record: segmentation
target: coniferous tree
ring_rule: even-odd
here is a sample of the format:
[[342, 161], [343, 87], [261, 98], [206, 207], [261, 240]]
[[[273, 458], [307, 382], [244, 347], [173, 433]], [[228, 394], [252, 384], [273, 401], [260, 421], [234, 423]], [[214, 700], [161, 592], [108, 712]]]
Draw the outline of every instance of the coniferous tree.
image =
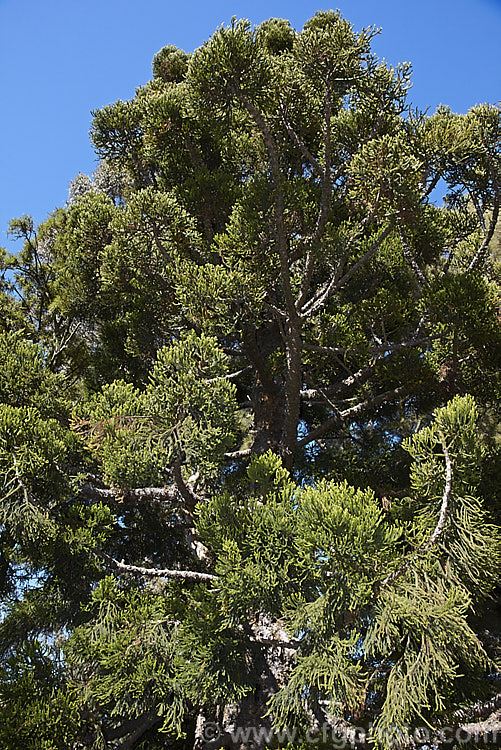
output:
[[[24, 241], [18, 257], [2, 256], [0, 342], [0, 590], [2, 594], [0, 692], [0, 746], [7, 748], [251, 748], [290, 742], [336, 747], [351, 740], [366, 748], [456, 746], [468, 731], [475, 747], [501, 730], [499, 591], [499, 438], [500, 352], [498, 227], [501, 123], [499, 108], [483, 104], [460, 116], [443, 107], [430, 117], [414, 111], [406, 101], [411, 71], [379, 62], [369, 48], [376, 30], [357, 32], [337, 12], [320, 12], [298, 33], [283, 19], [270, 19], [256, 28], [235, 19], [191, 55], [168, 45], [153, 60], [153, 78], [129, 100], [96, 111], [91, 136], [102, 163], [92, 178], [80, 174], [71, 185], [69, 201], [36, 229], [28, 216], [13, 221], [10, 230]], [[438, 184], [445, 186], [442, 207], [434, 200]]]

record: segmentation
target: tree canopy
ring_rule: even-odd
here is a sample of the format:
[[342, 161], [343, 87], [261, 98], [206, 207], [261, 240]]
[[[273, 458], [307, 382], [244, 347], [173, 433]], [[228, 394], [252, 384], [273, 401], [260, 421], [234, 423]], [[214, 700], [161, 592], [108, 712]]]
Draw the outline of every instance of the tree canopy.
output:
[[168, 45], [153, 57], [153, 78], [132, 98], [95, 111], [91, 136], [100, 162], [93, 176], [77, 175], [66, 203], [36, 228], [28, 215], [12, 221], [10, 230], [23, 243], [18, 255], [0, 254], [0, 706], [0, 745], [7, 750], [205, 748], [318, 747], [459, 747], [465, 737], [478, 747], [501, 731], [500, 649], [500, 368], [501, 358], [499, 229], [501, 116], [499, 107], [484, 103], [461, 115], [441, 107], [432, 115], [411, 108], [409, 66], [390, 67], [370, 51], [376, 28], [357, 31], [337, 12], [319, 12], [298, 32], [282, 19], [224, 24], [193, 55]]

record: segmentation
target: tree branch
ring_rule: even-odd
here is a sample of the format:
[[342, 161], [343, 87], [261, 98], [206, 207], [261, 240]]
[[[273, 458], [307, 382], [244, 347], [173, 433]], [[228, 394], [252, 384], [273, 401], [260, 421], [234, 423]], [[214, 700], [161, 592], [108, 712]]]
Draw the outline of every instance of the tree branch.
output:
[[181, 465], [179, 461], [173, 463], [172, 471], [172, 475], [178, 491], [190, 513], [193, 513], [197, 504], [205, 502], [205, 498], [204, 498], [193, 491], [184, 481], [181, 470]]
[[[178, 132], [182, 135], [194, 169], [201, 171], [206, 168], [204, 161], [194, 145], [192, 140], [187, 131], [186, 128], [179, 128]], [[202, 208], [201, 212], [205, 236], [209, 247], [211, 245], [214, 237], [214, 231], [212, 225], [209, 209], [206, 201], [202, 201]], [[202, 262], [200, 255], [198, 260]]]
[[308, 243], [308, 249], [304, 274], [299, 294], [295, 304], [297, 310], [301, 309], [306, 300], [314, 268], [314, 247], [323, 234], [326, 226], [329, 210], [331, 205], [332, 191], [331, 166], [331, 113], [330, 84], [326, 82], [324, 93], [324, 125], [323, 132], [324, 150], [323, 169], [321, 174], [322, 188], [321, 200], [314, 232]]
[[124, 502], [135, 502], [145, 500], [151, 500], [161, 502], [167, 501], [179, 503], [182, 497], [178, 489], [172, 486], [164, 487], [150, 487], [129, 489], [115, 488], [106, 488], [96, 487], [90, 484], [85, 484], [79, 489], [79, 494], [83, 497], [98, 501], [111, 502], [109, 501]]
[[416, 278], [418, 285], [420, 288], [426, 285], [427, 281], [413, 255], [404, 232], [401, 222], [398, 222], [398, 231], [404, 255], [408, 262]]
[[441, 338], [445, 334], [437, 334], [410, 339], [406, 341], [383, 344], [376, 346], [370, 347], [366, 350], [357, 348], [349, 349], [342, 347], [332, 347], [309, 344], [303, 344], [303, 349], [310, 351], [333, 356], [343, 355], [348, 353], [357, 354], [377, 354], [397, 351], [422, 345], [429, 344], [435, 339]]
[[18, 483], [17, 487], [10, 492], [2, 499], [5, 499], [19, 489], [22, 491], [26, 504], [35, 508], [43, 513], [47, 513], [46, 508], [37, 500], [35, 498], [31, 492], [26, 486], [19, 472], [17, 457], [15, 452], [16, 448], [14, 448], [12, 452], [13, 458], [15, 476]]
[[381, 359], [385, 359], [384, 356], [378, 358], [375, 362], [359, 370], [343, 380], [322, 389], [305, 389], [300, 392], [300, 396], [303, 401], [308, 401], [338, 394], [348, 390], [355, 384], [361, 384], [367, 381], [371, 375], [376, 365]]
[[455, 711], [453, 715], [453, 719], [457, 719], [461, 721], [476, 718], [485, 718], [501, 707], [501, 694], [500, 692], [487, 701], [479, 701], [469, 707]]
[[436, 174], [433, 176], [428, 185], [424, 185], [423, 191], [421, 195], [421, 199], [423, 200], [428, 197], [437, 185], [442, 175], [441, 171], [437, 170]]
[[[443, 337], [443, 333], [438, 335], [418, 338], [397, 344], [381, 344], [378, 346], [370, 348], [367, 353], [376, 355], [375, 359], [368, 365], [351, 374], [346, 378], [323, 389], [306, 389], [301, 391], [300, 396], [303, 401], [317, 400], [321, 397], [331, 396], [348, 391], [352, 386], [363, 384], [369, 379], [378, 363], [387, 361], [400, 351], [425, 343], [430, 343], [433, 338], [438, 338]], [[333, 357], [341, 366], [345, 367], [343, 362], [339, 358], [339, 352], [343, 353], [347, 351], [342, 349], [309, 345], [303, 347], [308, 350], [327, 354]], [[354, 352], [357, 350], [349, 350]]]
[[483, 722], [463, 724], [458, 727], [459, 730], [476, 742], [484, 740], [488, 744], [491, 737], [492, 744], [497, 744], [497, 740], [501, 732], [501, 712], [497, 711], [492, 714]]
[[291, 468], [293, 449], [295, 444], [300, 410], [300, 401], [299, 394], [302, 377], [302, 338], [301, 333], [302, 321], [297, 310], [291, 284], [290, 269], [285, 221], [285, 203], [279, 157], [275, 141], [264, 116], [256, 107], [241, 91], [235, 90], [234, 94], [254, 120], [262, 135], [268, 151], [274, 195], [276, 247], [279, 259], [281, 284], [287, 313], [287, 319], [283, 328], [286, 353], [287, 369], [285, 388], [285, 417], [283, 423], [282, 441], [284, 462], [287, 468]]
[[316, 175], [321, 178], [323, 177], [323, 171], [317, 159], [313, 155], [304, 142], [296, 133], [286, 118], [283, 105], [281, 103], [280, 108], [282, 121], [288, 133], [292, 140], [298, 147], [306, 161], [308, 161]]
[[[339, 279], [336, 273], [319, 292], [302, 307], [301, 314], [304, 316], [309, 316], [315, 313], [324, 306], [330, 296], [344, 286], [352, 277], [377, 251], [382, 243], [391, 232], [393, 228], [390, 223], [386, 228], [374, 242], [366, 253]], [[367, 217], [366, 224], [371, 218]]]
[[213, 383], [218, 382], [224, 380], [232, 380], [238, 378], [242, 374], [252, 369], [251, 364], [239, 370], [222, 376], [220, 376], [204, 380], [205, 383]]
[[119, 746], [120, 750], [132, 750], [138, 740], [150, 729], [159, 722], [160, 718], [155, 712], [151, 712], [140, 717], [140, 720], [132, 732]]
[[450, 495], [452, 484], [452, 464], [445, 438], [441, 430], [439, 431], [440, 439], [444, 455], [446, 467], [446, 472], [445, 483], [439, 517], [436, 527], [427, 542], [422, 545], [411, 555], [409, 560], [396, 570], [387, 575], [380, 585], [381, 588], [392, 583], [404, 574], [410, 567], [412, 563], [416, 558], [425, 553], [435, 544], [444, 531], [446, 521]]
[[146, 577], [153, 577], [177, 579], [191, 581], [205, 582], [214, 580], [218, 577], [212, 574], [195, 571], [146, 568], [146, 567], [127, 564], [119, 561], [105, 553], [101, 551], [96, 553], [111, 567], [119, 571], [134, 573]]
[[500, 202], [496, 184], [496, 199], [492, 216], [489, 225], [487, 233], [481, 245], [478, 249], [468, 267], [468, 271], [471, 272], [477, 268], [486, 252], [495, 230], [499, 216]]
[[126, 720], [121, 724], [119, 726], [112, 729], [103, 729], [103, 735], [107, 741], [111, 741], [119, 739], [132, 732], [135, 732], [145, 727], [147, 722], [153, 719], [156, 721], [160, 720], [158, 716], [152, 712], [147, 712], [135, 718]]
[[244, 449], [236, 451], [231, 452], [227, 452], [224, 454], [225, 458], [232, 459], [237, 459], [247, 457], [251, 455], [252, 449], [250, 448], [246, 448], [248, 449]]
[[393, 227], [390, 223], [386, 228], [374, 242], [369, 249], [347, 272], [336, 284], [335, 288], [338, 290], [348, 282], [352, 277], [377, 251], [382, 243], [388, 236], [392, 232]]
[[405, 386], [401, 386], [385, 392], [373, 398], [368, 399], [350, 408], [337, 412], [330, 418], [303, 438], [297, 442], [297, 447], [302, 447], [316, 440], [327, 432], [336, 425], [344, 423], [367, 409], [373, 408], [392, 399], [408, 393], [408, 388]]

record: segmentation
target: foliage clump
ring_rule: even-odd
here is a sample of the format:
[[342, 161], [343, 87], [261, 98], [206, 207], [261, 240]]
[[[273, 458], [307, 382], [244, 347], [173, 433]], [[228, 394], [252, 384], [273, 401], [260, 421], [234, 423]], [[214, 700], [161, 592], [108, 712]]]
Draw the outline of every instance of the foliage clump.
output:
[[68, 201], [37, 228], [28, 216], [13, 220], [10, 230], [23, 244], [16, 257], [0, 252], [0, 745], [7, 750], [236, 748], [240, 750], [279, 745], [339, 747], [339, 739], [365, 748], [446, 747], [469, 731], [473, 746], [501, 729], [499, 689], [500, 448], [499, 187], [501, 180], [499, 108], [485, 103], [460, 116], [442, 106], [431, 116], [414, 111], [408, 101], [410, 66], [389, 67], [370, 51], [375, 29], [356, 30], [339, 12], [321, 11], [298, 32], [285, 19], [270, 19], [256, 27], [235, 18], [190, 55], [169, 44], [154, 55], [153, 78], [130, 99], [95, 111], [91, 137], [101, 162], [93, 176], [79, 174], [71, 184]]

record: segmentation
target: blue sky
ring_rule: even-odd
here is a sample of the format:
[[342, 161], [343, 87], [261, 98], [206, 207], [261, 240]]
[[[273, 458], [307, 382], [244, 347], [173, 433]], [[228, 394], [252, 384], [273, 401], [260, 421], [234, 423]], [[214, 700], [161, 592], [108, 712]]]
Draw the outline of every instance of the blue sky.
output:
[[0, 0], [0, 81], [2, 97], [0, 116], [0, 245], [11, 246], [4, 234], [10, 219], [28, 212], [39, 222], [66, 200], [69, 181], [80, 171], [91, 173], [97, 164], [88, 138], [92, 110], [119, 99], [132, 98], [135, 89], [151, 78], [151, 61], [156, 51], [166, 44], [174, 44], [190, 52], [204, 42], [221, 23], [228, 23], [233, 15], [248, 18], [256, 24], [271, 16], [288, 18], [298, 30], [316, 10], [337, 6], [357, 30], [373, 24], [383, 29], [373, 44], [376, 53], [393, 64], [403, 61], [412, 62], [414, 86], [409, 97], [416, 106], [434, 111], [438, 103], [448, 104], [454, 111], [463, 112], [475, 104], [486, 101], [497, 104], [501, 99], [501, 0], [338, 0], [331, 6], [319, 0], [214, 0], [202, 3], [198, 0], [35, 0]]

